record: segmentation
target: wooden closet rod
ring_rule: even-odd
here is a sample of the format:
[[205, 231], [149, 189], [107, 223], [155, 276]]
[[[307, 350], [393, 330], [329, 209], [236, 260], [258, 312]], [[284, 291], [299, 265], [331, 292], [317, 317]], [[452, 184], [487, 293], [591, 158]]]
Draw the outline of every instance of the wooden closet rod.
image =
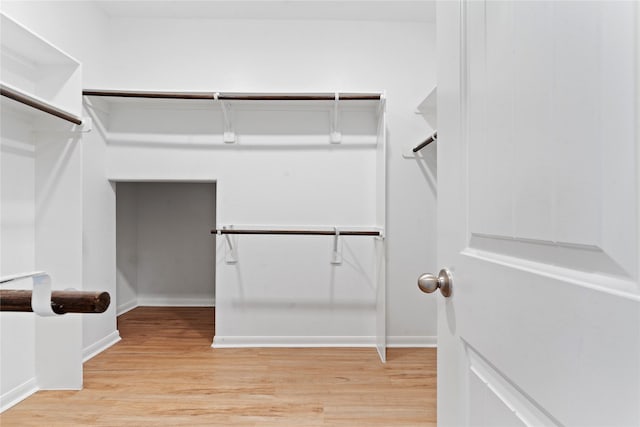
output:
[[[216, 98], [216, 93], [198, 92], [172, 92], [138, 91], [101, 90], [83, 90], [83, 95], [88, 96], [120, 97], [137, 98], [174, 99], [199, 99], [212, 100]], [[311, 94], [307, 95], [301, 94], [250, 94], [218, 93], [217, 99], [221, 100], [264, 101], [294, 101], [335, 100], [335, 94]], [[381, 94], [365, 93], [339, 93], [339, 100], [377, 100], [381, 99]]]
[[198, 92], [164, 92], [142, 91], [131, 91], [109, 90], [83, 90], [83, 95], [88, 96], [118, 97], [133, 98], [143, 98], [166, 99], [196, 99], [213, 100], [215, 97], [214, 93]]
[[[51, 291], [51, 305], [52, 309], [56, 314], [77, 313], [102, 313], [106, 311], [110, 304], [110, 294], [107, 292], [96, 292], [86, 291], [64, 290], [64, 291]], [[32, 294], [32, 290], [0, 290], [0, 311], [13, 312], [32, 312], [32, 308], [31, 304]]]
[[[236, 229], [216, 229], [211, 231], [211, 234], [217, 234], [218, 232], [222, 234], [233, 234], [256, 235], [323, 235], [332, 236], [336, 235], [336, 230], [258, 230]], [[382, 232], [376, 231], [353, 231], [339, 230], [339, 236], [380, 236]]]
[[13, 100], [49, 114], [80, 126], [82, 124], [82, 120], [80, 118], [70, 114], [56, 107], [17, 91], [4, 85], [0, 85], [0, 95], [4, 96]]
[[437, 140], [437, 132], [436, 130], [433, 134], [420, 144], [412, 149], [412, 152], [415, 153], [421, 150], [431, 143]]

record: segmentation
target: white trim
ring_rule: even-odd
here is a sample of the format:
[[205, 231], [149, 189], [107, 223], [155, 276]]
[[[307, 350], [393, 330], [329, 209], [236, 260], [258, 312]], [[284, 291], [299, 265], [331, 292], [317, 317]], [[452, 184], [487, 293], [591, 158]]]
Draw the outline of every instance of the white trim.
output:
[[110, 334], [91, 345], [87, 347], [83, 350], [83, 363], [89, 360], [103, 351], [112, 346], [121, 340], [118, 329]]
[[[238, 348], [261, 347], [307, 347], [311, 348], [318, 347], [374, 347], [376, 344], [376, 336], [221, 336], [215, 335], [212, 347], [217, 348]], [[387, 348], [437, 348], [437, 336], [387, 336]]]
[[237, 348], [260, 347], [298, 347], [307, 348], [330, 347], [370, 347], [374, 348], [376, 345], [376, 336], [220, 336], [216, 335], [212, 344], [212, 348]]
[[387, 348], [437, 348], [437, 336], [387, 336]]
[[38, 391], [39, 389], [35, 378], [31, 379], [0, 396], [0, 414]]
[[137, 306], [154, 306], [159, 307], [166, 306], [170, 307], [174, 306], [183, 307], [215, 307], [215, 298], [209, 297], [190, 297], [168, 296], [153, 296], [149, 297], [145, 296], [138, 296], [137, 301]]
[[469, 363], [469, 369], [479, 380], [483, 382], [490, 391], [526, 426], [545, 426], [560, 425], [559, 421], [544, 413], [533, 401], [512, 385], [512, 383], [493, 367], [483, 359], [481, 355], [475, 351], [475, 349], [465, 342], [465, 347], [467, 351]]
[[587, 289], [597, 291], [636, 302], [640, 302], [640, 294], [636, 293], [637, 286], [635, 281], [630, 279], [623, 279], [615, 277], [591, 273], [586, 273], [562, 267], [490, 252], [482, 250], [467, 247], [461, 253], [465, 256], [530, 273], [556, 280], [564, 284], [571, 284]]
[[123, 303], [117, 306], [116, 315], [117, 316], [119, 316], [137, 307], [138, 307], [138, 303], [136, 299], [131, 300]]

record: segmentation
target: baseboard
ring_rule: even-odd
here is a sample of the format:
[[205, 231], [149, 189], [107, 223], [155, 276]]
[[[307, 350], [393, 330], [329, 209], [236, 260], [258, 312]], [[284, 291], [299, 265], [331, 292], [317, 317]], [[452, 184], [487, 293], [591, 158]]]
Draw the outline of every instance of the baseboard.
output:
[[237, 348], [260, 347], [296, 347], [303, 348], [332, 347], [375, 347], [376, 343], [376, 336], [221, 336], [215, 335], [212, 348]]
[[137, 306], [147, 306], [188, 307], [211, 307], [215, 306], [215, 299], [210, 297], [190, 297], [168, 296], [154, 296], [150, 297], [144, 296], [138, 296], [137, 301]]
[[89, 360], [103, 351], [112, 346], [121, 340], [121, 338], [117, 330], [110, 334], [93, 344], [84, 349], [83, 354], [83, 363]]
[[437, 347], [437, 336], [388, 336], [387, 339], [387, 348], [433, 348]]
[[119, 316], [137, 307], [138, 307], [138, 303], [136, 299], [134, 299], [118, 305], [117, 308], [116, 312], [116, 316]]
[[4, 394], [0, 396], [0, 414], [33, 394], [39, 390], [35, 377], [26, 382], [18, 386]]

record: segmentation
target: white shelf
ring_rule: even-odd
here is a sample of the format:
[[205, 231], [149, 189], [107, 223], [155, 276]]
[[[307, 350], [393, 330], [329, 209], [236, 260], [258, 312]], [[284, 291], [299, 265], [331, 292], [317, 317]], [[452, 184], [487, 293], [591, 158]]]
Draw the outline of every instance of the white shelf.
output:
[[437, 129], [437, 87], [434, 87], [422, 102], [417, 106], [418, 113], [422, 115], [432, 129]]
[[74, 116], [81, 116], [81, 66], [79, 62], [35, 33], [20, 24], [5, 14], [0, 12], [0, 78], [3, 84], [31, 97], [65, 111]]
[[[155, 92], [99, 90], [85, 90], [85, 105], [99, 116], [110, 115], [103, 122], [107, 140], [116, 143], [173, 143], [210, 146], [219, 145], [224, 142], [231, 142], [246, 146], [324, 146], [331, 143], [336, 149], [349, 146], [375, 147], [378, 140], [377, 135], [379, 118], [384, 105], [384, 98], [380, 93], [358, 94], [371, 99], [339, 99], [336, 103], [333, 93], [291, 93], [285, 94], [263, 93], [187, 92]], [[350, 94], [340, 94], [346, 97]], [[305, 99], [313, 97], [320, 99]], [[233, 136], [227, 140], [227, 135]]]

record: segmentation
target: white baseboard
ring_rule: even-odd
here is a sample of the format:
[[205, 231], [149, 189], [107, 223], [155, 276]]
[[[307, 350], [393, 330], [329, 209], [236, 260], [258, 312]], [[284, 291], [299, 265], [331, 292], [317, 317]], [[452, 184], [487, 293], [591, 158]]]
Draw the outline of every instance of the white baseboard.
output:
[[437, 348], [437, 336], [387, 336], [387, 348]]
[[138, 307], [138, 303], [136, 299], [131, 300], [118, 305], [117, 308], [116, 312], [116, 316], [119, 316], [137, 307]]
[[121, 340], [121, 338], [117, 330], [110, 334], [93, 344], [84, 349], [83, 354], [83, 363], [89, 360], [103, 351], [112, 346]]
[[376, 341], [376, 336], [221, 336], [215, 335], [212, 348], [238, 348], [261, 347], [300, 347], [304, 348], [331, 347], [375, 347]]
[[30, 396], [39, 390], [37, 383], [35, 378], [33, 378], [22, 384], [7, 392], [0, 396], [0, 413], [1, 413], [23, 400]]
[[[217, 348], [237, 348], [260, 347], [370, 347], [375, 347], [376, 343], [376, 336], [221, 336], [215, 335], [212, 347]], [[437, 336], [391, 336], [387, 338], [387, 348], [433, 348], [437, 347]]]
[[138, 296], [137, 301], [137, 306], [166, 306], [170, 307], [172, 306], [189, 307], [211, 307], [215, 306], [215, 299], [210, 297], [190, 297], [168, 296]]

